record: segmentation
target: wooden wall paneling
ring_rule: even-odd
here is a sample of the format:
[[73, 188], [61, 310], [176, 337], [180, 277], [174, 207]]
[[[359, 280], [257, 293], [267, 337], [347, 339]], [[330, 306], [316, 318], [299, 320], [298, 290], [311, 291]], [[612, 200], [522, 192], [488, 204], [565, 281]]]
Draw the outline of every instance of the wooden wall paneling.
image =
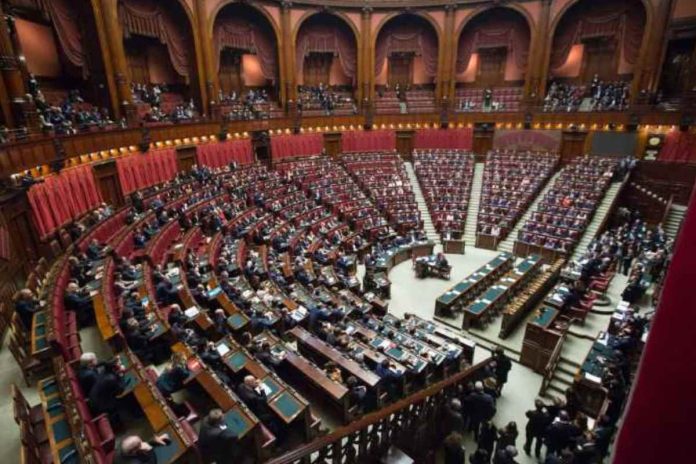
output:
[[476, 155], [483, 156], [493, 148], [493, 137], [495, 132], [494, 125], [487, 123], [477, 123], [474, 125], [473, 142], [473, 151]]
[[401, 155], [404, 160], [409, 161], [412, 159], [412, 155], [414, 140], [415, 130], [396, 130], [396, 146], [397, 152]]
[[38, 247], [39, 241], [39, 237], [33, 224], [31, 208], [27, 196], [25, 189], [12, 189], [4, 192], [0, 197], [0, 210], [2, 217], [2, 224], [8, 228], [9, 235], [11, 242], [11, 262], [23, 263], [36, 260], [39, 251]]
[[658, 161], [639, 161], [632, 175], [632, 180], [638, 184], [659, 195], [664, 198], [669, 198], [670, 194], [674, 196], [673, 202], [680, 205], [687, 205], [696, 179], [696, 164], [669, 163]]
[[327, 155], [334, 157], [341, 153], [342, 149], [342, 132], [325, 132], [323, 135], [323, 141], [325, 150]]
[[585, 131], [574, 131], [563, 131], [562, 135], [560, 151], [561, 161], [564, 165], [568, 163], [578, 156], [582, 156], [585, 152], [585, 145], [588, 133]]
[[178, 169], [181, 172], [190, 170], [197, 161], [196, 152], [197, 154], [196, 145], [183, 145], [176, 148], [176, 153]]
[[124, 198], [118, 176], [118, 173], [115, 160], [111, 159], [106, 161], [94, 164], [93, 169], [96, 182], [103, 199], [107, 203], [119, 207], [124, 204]]

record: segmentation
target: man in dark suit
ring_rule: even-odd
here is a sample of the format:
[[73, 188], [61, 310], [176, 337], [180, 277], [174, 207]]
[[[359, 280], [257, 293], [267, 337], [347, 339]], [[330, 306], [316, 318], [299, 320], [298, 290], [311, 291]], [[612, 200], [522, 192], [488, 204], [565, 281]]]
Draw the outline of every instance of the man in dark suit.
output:
[[497, 392], [499, 396], [505, 383], [507, 383], [509, 371], [510, 371], [512, 367], [512, 363], [510, 359], [506, 356], [502, 347], [497, 347], [494, 353], [494, 359], [496, 360], [495, 371], [495, 376], [497, 384]]
[[224, 421], [224, 414], [222, 410], [218, 409], [213, 409], [203, 421], [200, 428], [198, 445], [206, 463], [229, 464], [234, 463], [238, 456], [238, 437], [227, 426]]
[[146, 442], [136, 435], [131, 435], [124, 438], [121, 442], [119, 449], [120, 453], [116, 461], [121, 464], [157, 464], [158, 460], [156, 455], [155, 448], [159, 446], [165, 446], [169, 443], [170, 439], [167, 434], [161, 434], [153, 438], [150, 442]]
[[535, 402], [535, 409], [527, 411], [526, 414], [528, 420], [525, 431], [526, 433], [526, 440], [524, 446], [525, 453], [530, 456], [532, 443], [536, 439], [535, 450], [535, 456], [539, 459], [542, 444], [542, 440], [544, 432], [549, 423], [549, 419], [550, 419], [542, 401], [538, 399]]
[[72, 282], [67, 285], [64, 296], [65, 309], [69, 311], [74, 311], [76, 314], [81, 327], [89, 325], [93, 318], [93, 310], [91, 297], [80, 292], [77, 283]]
[[474, 438], [478, 440], [480, 424], [494, 417], [496, 411], [494, 399], [488, 394], [484, 392], [483, 383], [479, 381], [476, 382], [474, 392], [471, 393], [467, 399], [467, 402], [470, 406], [470, 429], [474, 434]]
[[117, 406], [119, 401], [118, 397], [123, 391], [126, 386], [122, 376], [121, 367], [115, 362], [105, 363], [103, 374], [97, 376], [89, 394], [90, 403], [95, 413], [106, 413], [110, 415], [116, 412]]
[[271, 431], [276, 437], [277, 441], [282, 441], [282, 437], [279, 437], [281, 429], [280, 425], [273, 415], [268, 405], [268, 399], [266, 393], [258, 379], [251, 375], [247, 375], [238, 387], [237, 392], [240, 398], [252, 411]]
[[98, 379], [99, 373], [99, 369], [97, 357], [93, 352], [86, 352], [81, 355], [79, 367], [77, 373], [79, 383], [83, 393], [85, 396], [89, 396], [92, 388]]
[[157, 299], [161, 304], [168, 305], [175, 303], [178, 292], [177, 288], [168, 280], [162, 277], [156, 284], [155, 290]]
[[26, 288], [19, 291], [15, 297], [15, 311], [18, 315], [23, 325], [25, 330], [30, 331], [32, 330], [32, 326], [34, 313], [38, 312], [40, 309], [35, 299], [31, 290]]
[[547, 441], [547, 454], [558, 453], [572, 445], [575, 439], [582, 434], [580, 429], [570, 421], [568, 414], [564, 409], [559, 414], [558, 418], [546, 429]]

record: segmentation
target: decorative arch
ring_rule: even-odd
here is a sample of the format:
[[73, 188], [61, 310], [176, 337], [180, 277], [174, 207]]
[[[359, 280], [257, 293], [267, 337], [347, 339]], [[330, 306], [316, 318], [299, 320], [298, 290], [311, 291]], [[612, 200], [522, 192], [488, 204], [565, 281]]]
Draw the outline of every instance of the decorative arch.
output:
[[193, 13], [183, 0], [174, 0], [175, 4], [179, 5], [180, 11], [188, 20], [188, 25], [183, 25], [189, 36], [181, 36], [181, 25], [176, 17], [177, 12], [167, 11], [166, 6], [155, 0], [118, 0], [118, 14], [125, 39], [132, 34], [136, 34], [158, 39], [167, 46], [170, 61], [175, 71], [189, 82], [197, 79], [196, 71], [198, 66], [195, 28], [194, 23]]
[[[571, 0], [562, 7], [552, 20], [549, 30], [551, 39], [548, 50], [549, 71], [557, 69], [563, 53], [568, 54], [569, 48], [579, 36], [597, 34], [610, 30], [626, 35], [626, 28], [625, 19], [619, 18], [619, 14], [611, 15], [607, 13], [605, 17], [601, 17], [603, 10], [597, 11], [598, 5], [593, 5], [594, 15], [588, 23], [588, 27], [583, 30], [581, 27], [566, 28], [570, 43], [563, 43], [559, 49], [557, 41], [559, 40], [560, 28], [572, 13], [580, 11], [584, 8], [589, 9], [587, 0]], [[627, 5], [626, 14], [631, 14], [629, 4], [642, 5], [642, 23], [634, 29], [640, 30], [640, 39], [636, 39], [631, 46], [635, 50], [626, 59], [632, 64], [638, 61], [639, 54], [647, 36], [647, 32], [653, 21], [653, 9], [649, 0], [613, 0], [603, 6], [608, 9], [612, 4], [623, 3]], [[624, 42], [620, 45], [624, 53], [626, 53], [626, 40], [624, 36]], [[637, 36], [639, 32], [633, 32]], [[574, 37], [569, 36], [574, 33]]]
[[[297, 75], [302, 75], [306, 53], [310, 51], [316, 51], [331, 52], [337, 55], [342, 69], [345, 75], [350, 78], [355, 86], [358, 77], [359, 33], [351, 20], [340, 13], [312, 11], [304, 14], [293, 31], [293, 41], [296, 53], [295, 59]], [[305, 30], [311, 27], [315, 29], [313, 34]], [[325, 19], [329, 19], [325, 25], [320, 22]]]
[[[471, 56], [478, 48], [493, 47], [505, 47], [512, 56], [517, 69], [526, 74], [534, 29], [534, 23], [527, 11], [516, 6], [490, 6], [481, 8], [469, 16], [459, 25], [455, 37], [457, 38], [454, 70], [456, 74], [462, 73], [467, 69]], [[516, 26], [522, 24], [522, 29]]]
[[[424, 12], [395, 12], [382, 18], [375, 31], [372, 45], [374, 52], [374, 71], [378, 75], [392, 47], [413, 49], [423, 56], [427, 74], [436, 80], [438, 71], [440, 44], [442, 43], [442, 30], [433, 17]], [[429, 26], [428, 31], [422, 29], [408, 31], [404, 28], [399, 32], [400, 25], [393, 26], [397, 18], [408, 18]], [[392, 26], [397, 34], [389, 37], [402, 44], [384, 44], [380, 47], [380, 39]], [[401, 31], [401, 37], [398, 36]]]
[[213, 37], [214, 24], [220, 13], [225, 7], [234, 4], [244, 5], [244, 6], [257, 11], [259, 14], [263, 15], [271, 26], [275, 35], [275, 39], [279, 49], [282, 47], [282, 36], [279, 25], [266, 9], [258, 7], [251, 3], [238, 0], [222, 0], [215, 6], [211, 12], [207, 22], [208, 26], [208, 31], [206, 31], [206, 37], [211, 38]]
[[[225, 46], [253, 51], [259, 57], [263, 77], [273, 82], [277, 82], [279, 78], [279, 70], [280, 66], [279, 53], [281, 45], [279, 29], [272, 17], [263, 9], [247, 3], [228, 1], [220, 3], [214, 10], [209, 25], [210, 30], [208, 35], [212, 40], [214, 69], [218, 71], [220, 62], [220, 53]], [[225, 17], [225, 11], [233, 11], [239, 9], [246, 11], [254, 20], [259, 19], [263, 22], [249, 21], [250, 17]], [[223, 25], [221, 21], [227, 22]]]

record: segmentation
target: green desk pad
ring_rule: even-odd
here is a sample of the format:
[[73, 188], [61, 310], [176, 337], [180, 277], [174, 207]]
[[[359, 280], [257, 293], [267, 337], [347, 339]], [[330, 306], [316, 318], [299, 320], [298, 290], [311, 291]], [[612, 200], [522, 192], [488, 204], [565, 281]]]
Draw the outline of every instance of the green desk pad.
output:
[[46, 333], [46, 329], [45, 325], [39, 325], [35, 327], [34, 334], [35, 337], [41, 337], [45, 335]]
[[225, 358], [225, 362], [235, 373], [240, 371], [248, 363], [249, 359], [245, 353], [241, 351], [238, 351]]
[[172, 462], [180, 454], [181, 446], [178, 440], [172, 439], [170, 438], [169, 444], [162, 446], [156, 446], [153, 448], [156, 455], [158, 464], [164, 464]]
[[62, 398], [59, 396], [51, 399], [47, 401], [46, 405], [46, 409], [50, 417], [56, 417], [64, 412], [64, 407], [62, 402]]
[[51, 380], [46, 382], [42, 384], [42, 390], [44, 394], [44, 395], [49, 396], [53, 394], [58, 392], [59, 390], [57, 383], [56, 384], [55, 379], [51, 379]]
[[548, 325], [558, 312], [558, 310], [554, 308], [550, 307], [544, 307], [541, 311], [541, 313], [535, 317], [532, 321], [534, 324], [542, 326], [548, 326]]
[[286, 419], [290, 419], [302, 409], [302, 404], [288, 392], [286, 391], [276, 397], [270, 404], [274, 406]]
[[475, 314], [479, 314], [483, 312], [489, 305], [483, 302], [479, 301], [477, 301], [470, 305], [466, 310], [468, 312]]
[[71, 437], [71, 431], [70, 426], [67, 420], [63, 419], [53, 423], [51, 427], [55, 442], [58, 443], [62, 441]]
[[230, 327], [235, 330], [237, 330], [241, 328], [245, 325], [246, 325], [247, 321], [242, 315], [241, 313], [237, 313], [232, 315], [228, 317], [227, 322]]
[[34, 314], [34, 320], [35, 320], [37, 324], [42, 324], [46, 322], [46, 316], [47, 318], [46, 311], [41, 311]]
[[46, 338], [44, 337], [39, 337], [41, 338], [36, 338], [35, 342], [36, 346], [36, 349], [39, 350], [45, 349], [48, 345], [48, 342]]
[[78, 464], [80, 461], [80, 456], [78, 450], [74, 444], [70, 444], [61, 448], [58, 452], [60, 463], [55, 464]]
[[135, 388], [139, 384], [140, 380], [138, 376], [134, 370], [129, 370], [124, 373], [123, 378], [124, 391], [129, 391]]
[[398, 360], [400, 360], [404, 358], [405, 354], [403, 350], [399, 347], [394, 347], [388, 350], [387, 349], [387, 354]]
[[269, 398], [273, 398], [282, 388], [280, 384], [274, 379], [270, 376], [267, 376], [267, 377], [263, 379], [262, 383], [270, 389], [272, 391], [266, 396]]
[[117, 354], [117, 358], [122, 366], [127, 369], [131, 366], [131, 362], [128, 356], [124, 353]]
[[238, 437], [245, 435], [252, 427], [253, 423], [236, 407], [227, 412], [224, 416], [225, 423], [230, 430]]

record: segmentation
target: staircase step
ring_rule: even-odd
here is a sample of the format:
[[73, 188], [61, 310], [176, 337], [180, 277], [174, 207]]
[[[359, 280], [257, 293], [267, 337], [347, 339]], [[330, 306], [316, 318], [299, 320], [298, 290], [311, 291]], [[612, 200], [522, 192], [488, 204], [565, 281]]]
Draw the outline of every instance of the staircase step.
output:
[[421, 189], [420, 184], [415, 173], [412, 163], [406, 161], [404, 165], [416, 199], [416, 203], [420, 212], [423, 223], [423, 229], [428, 239], [433, 241], [436, 243], [441, 244], [441, 239], [435, 228], [426, 202]]

